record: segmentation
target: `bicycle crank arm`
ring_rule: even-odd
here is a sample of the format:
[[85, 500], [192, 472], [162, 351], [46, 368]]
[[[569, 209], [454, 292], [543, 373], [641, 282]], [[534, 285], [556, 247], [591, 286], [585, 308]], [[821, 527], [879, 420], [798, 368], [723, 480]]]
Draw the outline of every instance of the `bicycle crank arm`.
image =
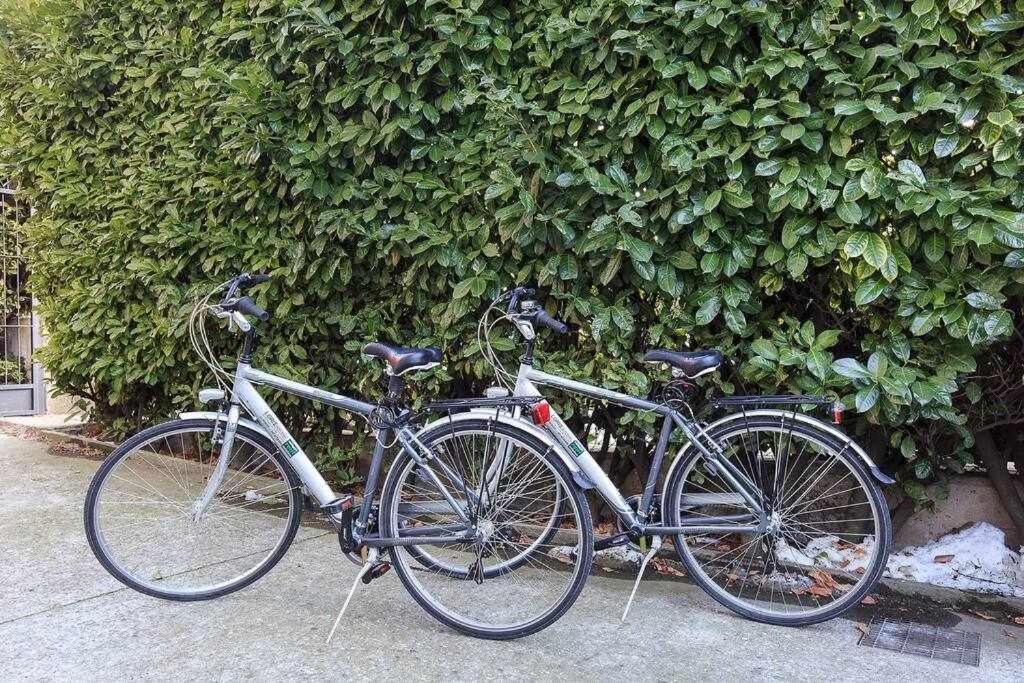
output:
[[598, 551], [629, 544], [631, 540], [628, 533], [621, 533], [604, 539], [596, 540], [594, 543], [594, 552]]

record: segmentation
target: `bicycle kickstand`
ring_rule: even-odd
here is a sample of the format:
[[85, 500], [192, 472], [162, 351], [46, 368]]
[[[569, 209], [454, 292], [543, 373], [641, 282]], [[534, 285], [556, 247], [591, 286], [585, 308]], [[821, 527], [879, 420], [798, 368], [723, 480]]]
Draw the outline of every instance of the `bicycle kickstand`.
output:
[[629, 611], [648, 564], [661, 547], [662, 540], [661, 536], [654, 536], [652, 541], [651, 548], [644, 557], [641, 563], [636, 580], [621, 618], [621, 623], [625, 622]]
[[357, 588], [365, 575], [375, 566], [379, 553], [376, 548], [370, 548], [368, 554], [364, 563], [357, 574], [345, 601], [333, 625], [326, 642], [329, 645], [340, 622], [349, 605], [352, 598]]

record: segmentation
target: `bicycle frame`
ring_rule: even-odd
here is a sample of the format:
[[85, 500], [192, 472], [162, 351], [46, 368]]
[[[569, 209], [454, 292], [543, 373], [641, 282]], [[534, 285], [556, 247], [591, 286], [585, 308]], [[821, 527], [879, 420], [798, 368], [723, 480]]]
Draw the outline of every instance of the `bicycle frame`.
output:
[[[733, 532], [761, 532], [766, 522], [763, 508], [760, 503], [756, 485], [725, 457], [696, 422], [688, 419], [671, 407], [611, 390], [543, 372], [534, 368], [531, 363], [523, 362], [519, 367], [514, 396], [542, 396], [537, 386], [545, 386], [605, 401], [633, 409], [652, 412], [663, 418], [659, 439], [637, 512], [633, 512], [626, 500], [584, 445], [580, 443], [552, 408], [549, 423], [543, 425], [557, 442], [561, 442], [575, 457], [575, 462], [594, 485], [599, 494], [612, 508], [629, 529], [643, 535], [668, 535], [692, 533]], [[651, 507], [658, 476], [673, 432], [677, 427], [742, 498], [751, 510], [751, 514], [693, 518], [691, 522], [684, 517], [680, 526], [672, 527], [648, 523], [647, 514]]]
[[[442, 461], [436, 460], [407, 425], [380, 430], [369, 469], [363, 500], [352, 535], [357, 542], [370, 547], [384, 547], [426, 544], [453, 544], [471, 542], [476, 538], [469, 515], [441, 482], [427, 460], [436, 462], [450, 481], [459, 483], [462, 479]], [[212, 499], [226, 472], [234, 437], [243, 407], [254, 419], [256, 428], [267, 436], [288, 458], [288, 463], [299, 477], [308, 493], [320, 504], [320, 509], [339, 525], [343, 521], [342, 512], [338, 507], [339, 498], [255, 387], [261, 385], [367, 417], [379, 406], [257, 370], [246, 362], [238, 362], [227, 410], [216, 413], [218, 421], [224, 421], [221, 451], [217, 466], [194, 510], [194, 514], [201, 515]], [[451, 509], [467, 524], [464, 533], [453, 533], [452, 527], [416, 527], [415, 537], [385, 538], [375, 535], [364, 535], [380, 480], [386, 443], [392, 442], [392, 435], [446, 499]], [[208, 415], [203, 412], [185, 415]]]

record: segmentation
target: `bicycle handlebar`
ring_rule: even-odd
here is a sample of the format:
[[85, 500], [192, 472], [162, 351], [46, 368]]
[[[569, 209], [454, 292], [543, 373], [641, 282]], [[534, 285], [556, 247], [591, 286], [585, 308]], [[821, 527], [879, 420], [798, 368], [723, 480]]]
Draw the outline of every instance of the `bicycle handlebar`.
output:
[[552, 330], [558, 334], [563, 334], [567, 333], [569, 329], [567, 325], [549, 315], [545, 310], [541, 308], [531, 314], [532, 322], [542, 325]]
[[523, 287], [519, 287], [512, 291], [512, 292], [506, 312], [511, 313], [518, 311], [517, 307], [520, 300], [525, 297], [531, 297], [535, 295], [535, 289]]
[[241, 288], [246, 288], [267, 282], [271, 279], [269, 274], [261, 273], [244, 273], [238, 277], [238, 286]]
[[241, 273], [231, 280], [224, 296], [219, 305], [221, 311], [251, 316], [264, 322], [270, 319], [270, 314], [255, 303], [251, 297], [245, 296], [234, 298], [237, 291], [267, 282], [271, 279], [268, 274], [260, 273]]
[[235, 309], [241, 313], [252, 316], [264, 322], [270, 319], [270, 314], [259, 306], [247, 295], [238, 299], [235, 305]]
[[238, 290], [264, 283], [270, 280], [269, 274], [253, 273], [241, 273], [230, 280], [225, 294], [222, 303], [231, 299]]

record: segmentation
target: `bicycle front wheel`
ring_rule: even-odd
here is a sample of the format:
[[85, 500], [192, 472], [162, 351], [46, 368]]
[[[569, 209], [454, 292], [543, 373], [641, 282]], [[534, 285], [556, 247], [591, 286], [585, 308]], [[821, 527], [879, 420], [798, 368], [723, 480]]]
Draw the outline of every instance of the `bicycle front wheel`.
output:
[[719, 602], [747, 618], [777, 625], [805, 625], [833, 618], [859, 603], [880, 578], [887, 561], [891, 530], [888, 508], [881, 491], [849, 443], [812, 426], [772, 415], [732, 420], [710, 430], [708, 435], [718, 444], [727, 460], [754, 485], [753, 495], [764, 510], [764, 519], [750, 522], [750, 507], [723, 474], [724, 468], [710, 463], [690, 445], [667, 482], [663, 507], [669, 526], [708, 526], [675, 538], [675, 546], [691, 577]]
[[301, 484], [284, 460], [278, 449], [260, 434], [240, 425], [237, 429], [227, 469], [210, 503], [201, 511], [197, 505], [218, 462], [221, 448], [214, 420], [190, 419], [169, 422], [143, 431], [114, 450], [93, 477], [85, 503], [85, 527], [90, 546], [102, 565], [119, 581], [141, 592], [168, 600], [185, 601], [211, 599], [238, 590], [261, 577], [281, 559], [296, 534], [302, 510]]
[[[392, 466], [381, 502], [381, 529], [385, 537], [422, 540], [416, 545], [391, 547], [392, 564], [407, 590], [428, 613], [452, 628], [477, 637], [496, 639], [516, 638], [534, 633], [553, 623], [575, 602], [591, 570], [594, 535], [587, 501], [563, 463], [535, 436], [514, 426], [481, 419], [442, 424], [417, 436], [434, 456], [425, 463], [428, 471], [403, 452]], [[457, 543], [429, 541], [430, 536], [461, 534], [469, 530], [475, 540]]]

